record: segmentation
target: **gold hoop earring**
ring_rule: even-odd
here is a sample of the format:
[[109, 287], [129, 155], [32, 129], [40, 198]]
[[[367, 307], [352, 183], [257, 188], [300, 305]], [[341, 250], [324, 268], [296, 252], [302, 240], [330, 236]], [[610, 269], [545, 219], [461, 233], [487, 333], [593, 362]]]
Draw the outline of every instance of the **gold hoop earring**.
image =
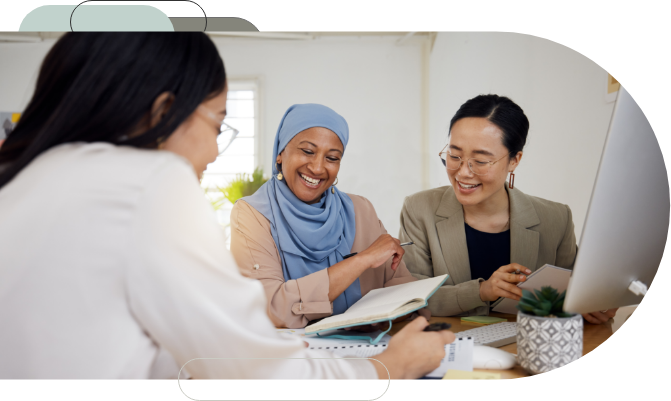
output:
[[276, 177], [277, 177], [277, 179], [281, 181], [283, 179], [283, 175], [282, 173], [277, 166], [277, 163], [275, 163], [275, 167], [279, 172]]
[[333, 182], [331, 190], [332, 194], [335, 194], [335, 185], [337, 185], [338, 181], [338, 177], [336, 177], [336, 179], [334, 183]]

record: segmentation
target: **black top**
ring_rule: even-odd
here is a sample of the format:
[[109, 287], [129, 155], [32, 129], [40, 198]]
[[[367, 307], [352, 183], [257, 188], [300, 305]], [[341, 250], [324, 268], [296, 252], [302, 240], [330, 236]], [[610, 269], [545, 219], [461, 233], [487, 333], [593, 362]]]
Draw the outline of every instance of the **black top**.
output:
[[501, 267], [510, 264], [510, 229], [500, 233], [487, 233], [476, 230], [465, 223], [465, 229], [469, 259], [472, 279], [482, 278], [487, 280], [491, 277], [492, 273]]

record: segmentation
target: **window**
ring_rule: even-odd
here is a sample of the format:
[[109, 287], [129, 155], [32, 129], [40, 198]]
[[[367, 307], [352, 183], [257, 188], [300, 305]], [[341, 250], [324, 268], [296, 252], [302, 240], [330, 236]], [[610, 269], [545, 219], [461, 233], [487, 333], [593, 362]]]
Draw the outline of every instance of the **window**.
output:
[[[258, 152], [259, 145], [258, 130], [258, 90], [256, 81], [228, 81], [229, 89], [227, 99], [227, 115], [224, 122], [240, 132], [223, 154], [218, 157], [213, 163], [209, 164], [202, 178], [201, 185], [206, 191], [206, 195], [210, 201], [217, 204], [216, 209], [217, 219], [225, 228], [227, 247], [230, 247], [230, 214], [233, 204], [226, 200], [218, 189], [224, 187], [240, 173], [251, 174], [259, 163]], [[228, 131], [221, 134], [218, 138], [218, 143], [227, 144], [232, 132]]]

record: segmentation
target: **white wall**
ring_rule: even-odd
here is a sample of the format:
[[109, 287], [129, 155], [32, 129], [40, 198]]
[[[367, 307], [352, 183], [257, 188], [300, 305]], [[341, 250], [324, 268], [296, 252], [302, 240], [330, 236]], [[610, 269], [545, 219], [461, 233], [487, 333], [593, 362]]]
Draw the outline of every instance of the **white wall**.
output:
[[40, 66], [42, 61], [55, 41], [52, 40], [36, 43], [0, 43], [0, 111], [7, 112], [21, 112], [27, 104], [32, 94]]
[[[339, 177], [339, 187], [345, 191], [365, 196], [372, 201], [388, 231], [394, 235], [398, 234], [400, 210], [404, 197], [422, 189], [423, 150], [429, 157], [429, 187], [445, 185], [449, 182], [436, 153], [446, 144], [449, 119], [464, 101], [483, 92], [509, 96], [523, 108], [530, 120], [531, 128], [522, 163], [517, 170], [516, 185], [529, 194], [568, 204], [573, 209], [576, 235], [580, 236], [613, 105], [604, 99], [606, 72], [583, 56], [556, 43], [526, 35], [498, 33], [439, 33], [429, 59], [429, 149], [422, 149], [422, 84], [422, 57], [421, 40], [414, 38], [399, 46], [395, 42], [401, 36], [319, 37], [313, 41], [264, 40], [237, 38], [213, 38], [223, 57], [230, 78], [259, 78], [261, 86], [260, 129], [262, 139], [260, 160], [267, 173], [270, 168], [273, 139], [280, 119], [288, 107], [295, 103], [318, 102], [331, 107], [346, 118], [350, 126], [351, 136]], [[54, 41], [38, 43], [0, 43], [0, 111], [21, 111], [29, 99], [39, 65]]]
[[323, 37], [310, 41], [282, 40], [263, 40], [240, 38], [215, 38], [230, 77], [261, 77], [261, 133], [263, 145], [261, 161], [267, 173], [271, 170], [273, 140], [279, 123], [287, 108], [296, 103], [321, 103], [332, 108], [347, 120], [350, 130], [350, 139], [341, 165], [338, 187], [347, 192], [365, 196], [373, 203], [381, 220], [390, 233], [397, 235], [399, 228], [399, 214], [405, 196], [421, 190], [421, 118], [420, 114], [421, 66], [421, 41], [411, 40], [400, 46], [394, 44], [399, 37]]
[[530, 121], [530, 130], [522, 161], [516, 172], [514, 185], [528, 194], [567, 204], [571, 207], [578, 240], [581, 234], [588, 205], [614, 104], [605, 101], [606, 72], [592, 61], [571, 49], [547, 40], [527, 35], [499, 33], [440, 33], [436, 39], [430, 61], [430, 154], [432, 158], [430, 172], [431, 187], [450, 184], [445, 171], [436, 154], [447, 144], [449, 121], [462, 103], [479, 94], [493, 93], [508, 96], [522, 107]]

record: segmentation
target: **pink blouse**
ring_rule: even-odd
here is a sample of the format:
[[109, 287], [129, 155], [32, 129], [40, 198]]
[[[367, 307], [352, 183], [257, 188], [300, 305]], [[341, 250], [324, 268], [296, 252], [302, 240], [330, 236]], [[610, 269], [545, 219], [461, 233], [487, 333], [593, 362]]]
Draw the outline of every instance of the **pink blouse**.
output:
[[[235, 204], [231, 214], [231, 251], [243, 276], [260, 280], [263, 284], [268, 302], [268, 315], [277, 327], [300, 328], [307, 326], [313, 320], [329, 316], [333, 313], [332, 304], [329, 300], [329, 277], [326, 269], [319, 271], [298, 279], [285, 281], [279, 252], [271, 234], [270, 222], [262, 214], [241, 199]], [[351, 252], [360, 252], [368, 248], [379, 236], [387, 233], [372, 204], [364, 197], [348, 194], [353, 201], [355, 212], [356, 233]], [[391, 257], [383, 266], [367, 269], [359, 278], [362, 296], [374, 289], [415, 281], [402, 260], [395, 271], [391, 269]]]

